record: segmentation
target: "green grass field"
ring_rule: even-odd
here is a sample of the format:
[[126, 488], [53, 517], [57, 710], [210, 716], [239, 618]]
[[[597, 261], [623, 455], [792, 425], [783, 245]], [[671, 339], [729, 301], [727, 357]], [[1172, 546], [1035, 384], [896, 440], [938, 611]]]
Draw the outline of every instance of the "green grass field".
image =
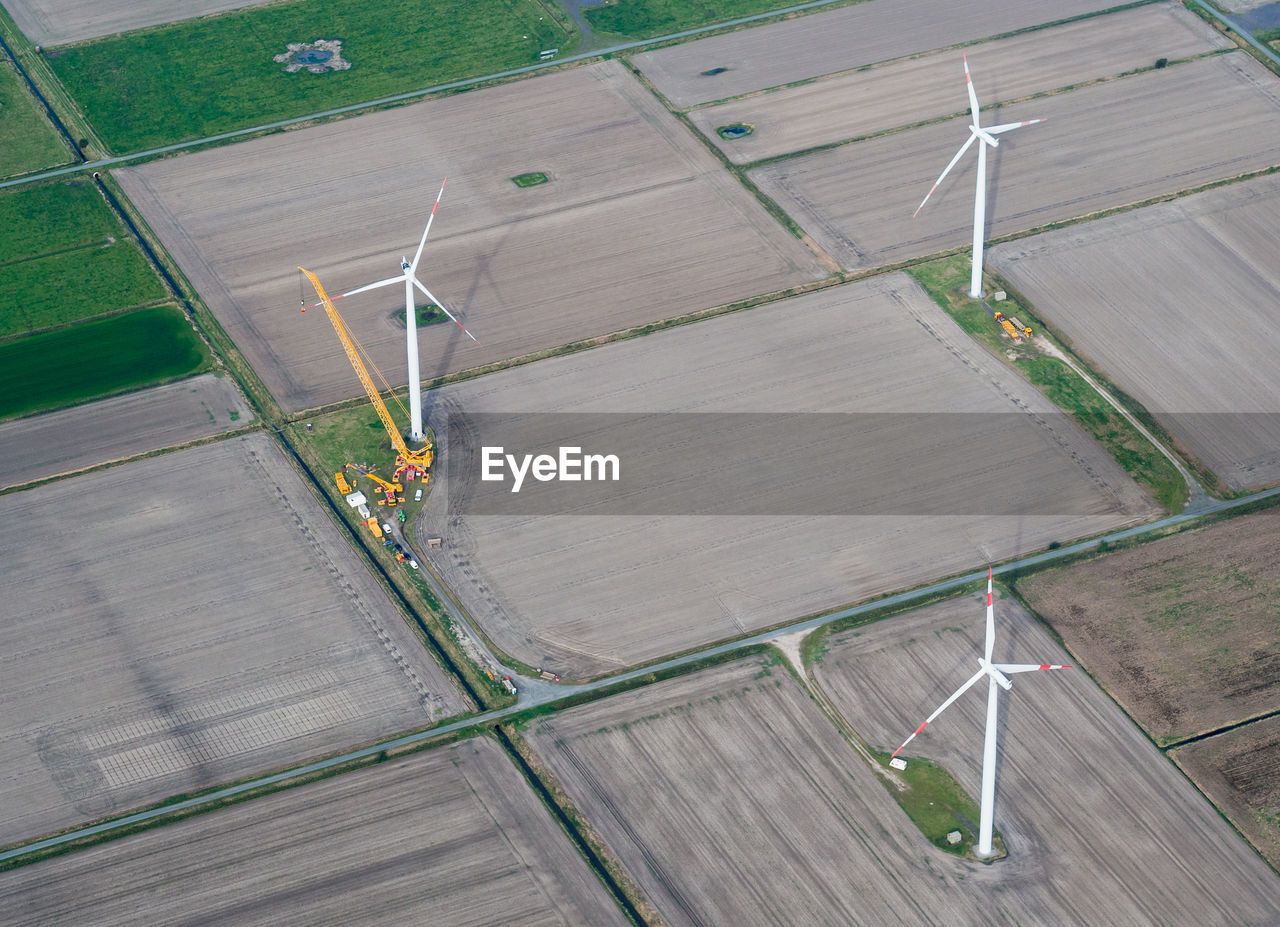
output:
[[92, 183], [85, 179], [35, 186], [23, 186], [0, 193], [0, 264], [78, 247], [94, 242], [104, 242], [111, 236], [119, 236], [123, 230]]
[[0, 339], [52, 328], [72, 322], [163, 300], [166, 296], [163, 285], [133, 240], [119, 240], [110, 244], [96, 245], [0, 266]]
[[0, 59], [0, 177], [7, 177], [70, 162], [71, 154], [30, 93], [11, 63], [6, 59]]
[[[926, 288], [935, 301], [951, 315], [963, 329], [997, 356], [1004, 358], [1046, 396], [1098, 441], [1139, 485], [1147, 489], [1167, 512], [1180, 511], [1189, 495], [1187, 485], [1172, 463], [1077, 373], [1060, 360], [1042, 353], [1033, 342], [1014, 345], [980, 302], [967, 297], [971, 261], [968, 255], [958, 255], [911, 268], [908, 272]], [[1027, 307], [1010, 301], [1000, 304], [1003, 311], [1035, 329], [1042, 327]]]
[[[960, 856], [972, 855], [979, 836], [980, 807], [960, 786], [945, 768], [929, 760], [917, 757], [907, 757], [907, 770], [890, 772], [903, 787], [886, 782], [886, 787], [927, 839], [942, 850]], [[993, 845], [997, 859], [1006, 855], [1003, 837], [993, 830]], [[871, 750], [871, 754], [882, 768], [887, 770], [890, 756], [887, 752]], [[959, 830], [961, 840], [953, 845], [947, 841], [947, 834]]]
[[93, 186], [87, 182], [77, 181], [18, 188], [0, 195], [0, 340], [93, 317], [156, 303], [166, 298], [164, 287], [142, 253]]
[[632, 38], [652, 37], [793, 6], [802, 0], [700, 0], [605, 0], [602, 6], [583, 9], [582, 15], [592, 30]]
[[[561, 21], [562, 14], [550, 0], [387, 0], [381, 3], [334, 0], [293, 0], [44, 51], [51, 66], [112, 150], [122, 153], [256, 125], [536, 63], [541, 50], [558, 47], [564, 55], [574, 38]], [[291, 42], [311, 42], [320, 39], [342, 39], [341, 55], [351, 69], [316, 75], [303, 70], [289, 75], [273, 58]]]
[[137, 311], [0, 344], [0, 420], [62, 407], [191, 375], [210, 366], [210, 353], [177, 306], [168, 305]]

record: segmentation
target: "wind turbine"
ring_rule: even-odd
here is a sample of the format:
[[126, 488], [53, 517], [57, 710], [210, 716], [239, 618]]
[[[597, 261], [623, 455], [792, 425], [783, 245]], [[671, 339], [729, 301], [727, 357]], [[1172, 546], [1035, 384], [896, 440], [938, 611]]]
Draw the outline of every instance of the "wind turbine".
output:
[[410, 408], [410, 438], [416, 442], [424, 439], [422, 412], [414, 288], [418, 289], [437, 306], [474, 342], [478, 343], [475, 338], [441, 302], [417, 278], [416, 271], [437, 209], [440, 203], [447, 180], [445, 176], [412, 263], [402, 256], [400, 275], [375, 282], [333, 297], [335, 300], [392, 284], [403, 282], [405, 287], [407, 352]]
[[986, 149], [998, 147], [999, 143], [995, 136], [1017, 128], [1045, 121], [1045, 119], [1036, 119], [1000, 125], [984, 129], [980, 124], [979, 106], [967, 63], [967, 56], [963, 56], [967, 90], [970, 103], [972, 120], [969, 127], [970, 135], [944, 170], [917, 209], [913, 217], [917, 216], [929, 198], [950, 171], [975, 141], [979, 141], [973, 232], [973, 264], [969, 296], [974, 299], [982, 298], [982, 260], [986, 202]]
[[1068, 669], [1071, 665], [1025, 664], [995, 664], [991, 662], [995, 636], [991, 570], [989, 567], [986, 612], [985, 656], [978, 658], [979, 670], [936, 709], [904, 742], [891, 756], [895, 758], [909, 743], [962, 694], [985, 676], [989, 679], [984, 749], [980, 813], [980, 830], [977, 854], [986, 857], [993, 854], [992, 840], [997, 736], [997, 685], [1008, 691], [1013, 685], [1006, 675], [1032, 671]]

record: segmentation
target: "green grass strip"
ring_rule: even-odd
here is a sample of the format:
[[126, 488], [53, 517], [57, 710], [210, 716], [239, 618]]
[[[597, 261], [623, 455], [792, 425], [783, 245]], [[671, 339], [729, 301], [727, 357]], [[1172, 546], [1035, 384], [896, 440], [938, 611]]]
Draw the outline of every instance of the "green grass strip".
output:
[[0, 58], [0, 177], [6, 177], [69, 162], [71, 158], [70, 152], [33, 98], [10, 61]]
[[641, 38], [660, 35], [794, 6], [797, 0], [691, 0], [603, 0], [603, 5], [582, 9], [582, 16], [592, 30], [630, 38]]
[[[941, 765], [920, 757], [907, 757], [907, 769], [902, 771], [892, 770], [888, 767], [889, 753], [870, 750], [877, 762], [896, 782], [886, 782], [886, 788], [928, 840], [943, 851], [961, 856], [972, 856], [979, 837], [980, 807], [959, 785], [951, 774]], [[1003, 838], [993, 830], [994, 859], [1006, 855]], [[960, 840], [955, 844], [948, 842], [947, 835], [959, 830]]]
[[[968, 334], [998, 357], [1003, 358], [1094, 438], [1138, 484], [1146, 488], [1167, 512], [1180, 512], [1188, 497], [1188, 486], [1172, 463], [1099, 393], [1061, 360], [1044, 354], [1032, 343], [1015, 344], [1002, 331], [981, 301], [967, 297], [970, 268], [970, 256], [963, 254], [916, 266], [908, 271]], [[1008, 300], [999, 304], [1001, 311], [1042, 332], [1043, 327], [1027, 306]]]
[[0, 344], [0, 420], [69, 405], [187, 376], [204, 370], [210, 363], [210, 353], [179, 308], [168, 305], [137, 311]]
[[[567, 51], [574, 37], [552, 13], [551, 5], [532, 0], [389, 0], [377, 3], [340, 0], [292, 0], [163, 26], [44, 51], [50, 65], [106, 142], [115, 152], [127, 152], [206, 136], [536, 63], [543, 49]], [[305, 70], [287, 74], [273, 56], [287, 52], [287, 43], [311, 43], [318, 39], [342, 40], [341, 55], [351, 68], [314, 75]]]

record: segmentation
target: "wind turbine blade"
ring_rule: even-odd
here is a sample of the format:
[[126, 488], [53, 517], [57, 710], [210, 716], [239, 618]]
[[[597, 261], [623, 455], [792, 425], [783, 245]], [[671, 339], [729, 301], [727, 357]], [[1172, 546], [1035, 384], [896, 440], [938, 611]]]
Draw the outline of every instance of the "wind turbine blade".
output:
[[958, 689], [935, 710], [903, 743], [890, 757], [894, 758], [903, 749], [930, 723], [937, 717], [963, 693], [987, 674], [986, 669], [982, 668]]
[[430, 216], [414, 258], [409, 269], [410, 275], [416, 270], [436, 212], [441, 200], [447, 180], [447, 175], [443, 182], [432, 210]]
[[992, 586], [992, 569], [989, 567], [986, 607], [986, 627], [985, 658], [989, 663], [993, 654], [995, 631]]
[[393, 278], [389, 278], [363, 286], [335, 297], [332, 299], [338, 299], [395, 283], [399, 283], [405, 280], [406, 274], [402, 274]]
[[453, 321], [473, 342], [480, 343], [444, 305], [441, 301], [434, 297], [424, 285], [414, 277], [413, 284], [419, 289]]
[[979, 105], [967, 63], [967, 54], [963, 58], [967, 90], [971, 108], [972, 122], [973, 126], [979, 126]]
[[946, 176], [977, 138], [976, 134], [970, 133], [969, 137], [961, 147], [933, 185], [930, 190], [913, 215], [913, 218], [917, 216], [927, 201], [940, 185]]
[[1014, 123], [1010, 123], [984, 129], [987, 134], [996, 135], [1026, 126], [1047, 121], [1047, 117]]
[[1066, 669], [1073, 668], [1073, 665], [1025, 664], [993, 664], [994, 668], [1005, 674], [1028, 672], [1033, 671]]

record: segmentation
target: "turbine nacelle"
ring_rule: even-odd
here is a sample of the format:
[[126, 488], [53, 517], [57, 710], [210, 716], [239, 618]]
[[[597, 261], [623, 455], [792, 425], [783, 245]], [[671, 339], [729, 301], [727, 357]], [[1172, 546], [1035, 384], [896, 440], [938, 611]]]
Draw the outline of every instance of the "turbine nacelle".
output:
[[971, 124], [969, 128], [971, 133], [980, 140], [993, 147], [998, 147], [999, 143], [992, 135], [978, 125]]
[[1001, 686], [1007, 691], [1012, 689], [1012, 682], [994, 665], [989, 662], [984, 658], [979, 657], [978, 662], [983, 670], [990, 678]]

